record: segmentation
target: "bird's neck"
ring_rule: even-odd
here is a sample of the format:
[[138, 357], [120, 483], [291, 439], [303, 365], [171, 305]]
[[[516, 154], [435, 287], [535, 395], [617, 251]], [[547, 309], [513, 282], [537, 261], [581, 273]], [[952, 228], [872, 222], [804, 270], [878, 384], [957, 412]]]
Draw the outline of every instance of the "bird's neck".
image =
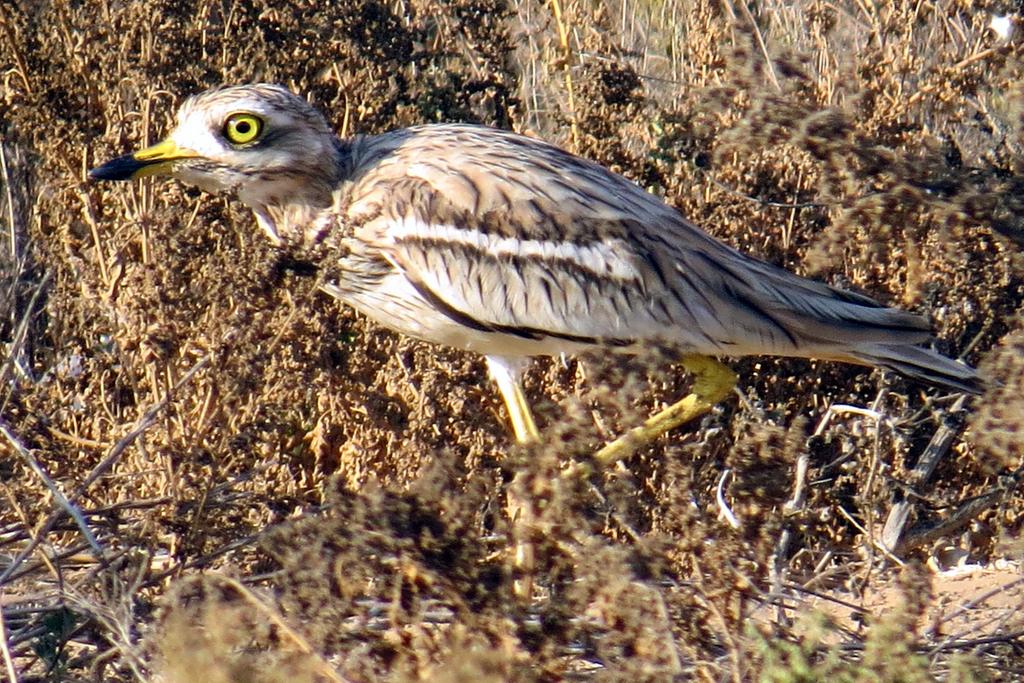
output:
[[308, 246], [318, 239], [323, 216], [333, 207], [336, 192], [349, 174], [350, 158], [349, 145], [339, 140], [334, 146], [331, 154], [325, 155], [306, 171], [282, 173], [276, 176], [262, 178], [258, 186], [243, 187], [238, 190], [238, 198], [253, 210], [258, 223], [274, 243], [280, 246]]

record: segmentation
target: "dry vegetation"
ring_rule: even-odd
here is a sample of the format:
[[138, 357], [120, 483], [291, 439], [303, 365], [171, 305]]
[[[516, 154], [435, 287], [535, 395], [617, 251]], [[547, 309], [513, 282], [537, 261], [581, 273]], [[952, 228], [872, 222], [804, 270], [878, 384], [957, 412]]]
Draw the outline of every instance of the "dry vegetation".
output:
[[[798, 3], [673, 0], [350, 0], [338, 3], [182, 0], [107, 2], [10, 3], [0, 7], [1, 333], [5, 345], [0, 392], [0, 594], [4, 673], [20, 681], [363, 681], [647, 680], [892, 681], [1024, 679], [1024, 591], [1018, 578], [1024, 509], [1019, 487], [1024, 447], [1024, 259], [1024, 97], [1021, 38], [1000, 39], [987, 23], [1010, 8], [996, 2]], [[180, 97], [216, 83], [273, 80], [308, 94], [344, 132], [372, 133], [425, 121], [474, 121], [535, 133], [602, 162], [661, 195], [720, 238], [771, 261], [911, 308], [933, 319], [941, 349], [982, 366], [993, 388], [960, 411], [953, 398], [877, 372], [825, 363], [756, 358], [735, 361], [744, 395], [611, 471], [583, 480], [562, 475], [562, 468], [686, 390], [687, 378], [669, 363], [596, 357], [537, 362], [527, 383], [549, 437], [529, 451], [511, 446], [502, 408], [479, 358], [399, 338], [340, 308], [267, 244], [243, 206], [176, 185], [102, 186], [85, 181], [87, 167], [161, 136]], [[537, 552], [536, 598], [527, 606], [513, 599], [512, 532], [504, 502], [510, 486], [529, 503]], [[886, 515], [901, 500], [915, 511], [894, 554], [879, 547]], [[975, 565], [976, 592], [927, 567], [949, 568], [960, 557]], [[935, 446], [944, 456], [929, 481], [914, 468]], [[809, 474], [792, 502], [796, 473], [804, 464]]]

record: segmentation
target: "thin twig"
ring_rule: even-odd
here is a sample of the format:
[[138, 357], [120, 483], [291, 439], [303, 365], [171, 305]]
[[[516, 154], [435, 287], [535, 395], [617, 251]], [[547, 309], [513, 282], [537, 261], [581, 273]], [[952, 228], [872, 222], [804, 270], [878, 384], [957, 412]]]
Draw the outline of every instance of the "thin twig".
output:
[[767, 49], [763, 36], [759, 27], [746, 3], [741, 1], [738, 4], [749, 24], [757, 43], [759, 49], [764, 57], [767, 71], [769, 78], [777, 91], [781, 91], [781, 87], [777, 78], [772, 60]]
[[27, 94], [32, 95], [33, 89], [28, 76], [29, 72], [26, 67], [26, 63], [19, 48], [25, 43], [18, 41], [8, 22], [8, 17], [4, 9], [0, 6], [0, 28], [13, 56], [17, 67], [16, 70], [22, 81]]
[[913, 548], [928, 544], [938, 539], [949, 535], [964, 527], [972, 520], [1004, 499], [1016, 486], [1016, 478], [1013, 486], [999, 486], [983, 494], [972, 498], [963, 503], [947, 518], [936, 524], [914, 527], [902, 541], [899, 548], [903, 552]]
[[737, 198], [758, 204], [762, 206], [792, 210], [811, 208], [827, 208], [831, 205], [819, 202], [798, 202], [792, 203], [769, 200], [747, 194], [733, 188], [714, 177], [711, 171], [704, 169], [701, 175], [705, 178], [713, 185], [728, 194]]
[[71, 503], [29, 450], [24, 446], [6, 423], [0, 417], [0, 431], [14, 449], [50, 492], [58, 506], [64, 510], [75, 522], [84, 537], [94, 551], [98, 559], [102, 559], [104, 550], [89, 528], [85, 517], [77, 507]]
[[1024, 630], [1002, 635], [985, 637], [974, 639], [948, 643], [935, 647], [934, 651], [939, 652], [964, 649], [972, 649], [982, 645], [1006, 643], [1010, 643], [1021, 640], [1024, 636]]
[[83, 494], [98, 478], [102, 476], [116, 463], [127, 448], [154, 423], [157, 416], [166, 408], [174, 394], [182, 387], [190, 382], [198, 372], [207, 366], [210, 360], [210, 355], [206, 355], [192, 366], [171, 388], [162, 399], [149, 408], [133, 429], [115, 443], [110, 452], [90, 473], [74, 493], [75, 499]]
[[18, 260], [19, 253], [19, 249], [17, 237], [17, 222], [15, 212], [15, 203], [10, 173], [7, 161], [6, 148], [4, 137], [0, 135], [0, 177], [2, 179], [6, 196], [8, 219], [9, 224], [8, 226], [10, 246], [9, 244], [9, 251], [12, 265]]
[[302, 653], [310, 656], [314, 659], [318, 673], [336, 683], [347, 683], [345, 679], [321, 656], [299, 632], [295, 630], [274, 610], [265, 604], [246, 586], [234, 578], [218, 574], [210, 574], [209, 578], [231, 588], [247, 603], [266, 616], [279, 630], [286, 639], [291, 641]]
[[959, 631], [948, 635], [935, 645], [933, 651], [940, 652], [944, 646], [950, 643], [960, 641], [972, 633], [999, 633], [1005, 630], [1010, 619], [1019, 610], [1020, 606], [1007, 606], [988, 610], [985, 617], [973, 620], [967, 619], [967, 623], [962, 625]]
[[[962, 428], [962, 420], [953, 428], [944, 420], [943, 424], [937, 429], [911, 473], [911, 484], [916, 487], [924, 485], [931, 477], [943, 456], [947, 453]], [[883, 527], [881, 543], [895, 553], [900, 553], [907, 549], [907, 545], [902, 539], [905, 527], [913, 507], [911, 499], [905, 498], [896, 502], [891, 509]], [[962, 394], [950, 409], [950, 413], [957, 414], [963, 409], [966, 398]]]
[[[92, 484], [104, 474], [116, 463], [127, 448], [154, 423], [158, 414], [166, 408], [175, 392], [192, 380], [199, 371], [208, 365], [211, 356], [207, 355], [198, 361], [179, 381], [175, 383], [162, 399], [149, 408], [131, 431], [116, 442], [106, 457], [96, 466], [68, 499], [70, 501], [76, 500], [84, 494]], [[43, 539], [52, 529], [61, 515], [61, 511], [53, 511], [31, 541], [14, 559], [0, 576], [0, 586], [8, 580], [31, 553], [36, 549]]]
[[570, 125], [573, 147], [573, 151], [579, 152], [579, 132], [574, 93], [574, 86], [571, 74], [572, 54], [569, 36], [568, 24], [565, 19], [560, 0], [550, 0], [551, 8], [555, 18], [558, 30], [560, 44], [565, 62], [565, 80], [570, 116]]
[[732, 528], [737, 530], [741, 528], [742, 524], [729, 507], [724, 496], [724, 491], [725, 483], [732, 471], [733, 470], [727, 468], [723, 472], [718, 483], [716, 490], [716, 500], [721, 514]]
[[869, 610], [850, 602], [841, 599], [831, 595], [808, 588], [799, 584], [789, 583], [784, 583], [782, 587], [793, 591], [807, 594], [825, 601], [839, 605], [846, 608], [859, 615], [866, 616], [872, 614]]
[[985, 602], [991, 598], [1003, 592], [1024, 584], [1024, 577], [1020, 577], [1003, 585], [986, 592], [963, 604], [956, 610], [947, 615], [943, 616], [932, 628], [933, 631], [937, 627], [958, 617], [962, 614]]
[[[41, 543], [42, 531], [37, 536], [33, 537], [27, 552], [23, 549], [0, 578], [0, 584], [10, 581], [14, 581], [24, 576], [31, 574], [43, 566], [52, 568], [55, 564], [76, 556], [89, 548], [88, 544], [83, 542], [53, 554], [49, 557], [44, 556], [42, 560], [15, 571], [19, 567], [24, 563], [25, 557]], [[47, 534], [53, 526], [49, 519], [58, 519], [63, 515], [59, 512], [54, 512], [46, 522], [52, 525], [46, 530]]]
[[[1017, 631], [1005, 634], [949, 643], [937, 647], [921, 646], [914, 646], [913, 652], [926, 655], [953, 650], [973, 649], [983, 645], [1013, 643], [1024, 638], [1024, 631]], [[864, 642], [855, 642], [851, 643], [844, 643], [838, 646], [840, 650], [851, 652], [863, 651], [869, 645]]]
[[32, 314], [42, 293], [50, 281], [51, 273], [47, 271], [37, 285], [14, 334], [13, 338], [8, 347], [7, 356], [0, 370], [0, 385], [6, 384], [9, 370], [15, 363], [26, 337]]
[[848, 512], [839, 504], [836, 509], [847, 521], [863, 534], [867, 541], [868, 539], [869, 547], [874, 546], [880, 550], [891, 560], [901, 567], [905, 566], [906, 563], [894, 554], [887, 548], [881, 545], [880, 541], [876, 539]]
[[18, 679], [9, 647], [8, 643], [6, 625], [4, 615], [2, 609], [0, 609], [0, 650], [2, 653], [9, 683], [18, 683]]
[[[805, 489], [807, 472], [809, 465], [809, 457], [804, 453], [797, 457], [793, 496], [784, 506], [784, 516], [783, 529], [773, 557], [771, 572], [771, 578], [772, 594], [781, 595], [783, 583], [786, 577], [785, 559], [788, 553], [793, 536], [793, 531], [786, 519], [799, 512], [803, 509], [806, 498]], [[784, 608], [780, 607], [777, 613], [777, 620], [785, 625], [788, 621]]]

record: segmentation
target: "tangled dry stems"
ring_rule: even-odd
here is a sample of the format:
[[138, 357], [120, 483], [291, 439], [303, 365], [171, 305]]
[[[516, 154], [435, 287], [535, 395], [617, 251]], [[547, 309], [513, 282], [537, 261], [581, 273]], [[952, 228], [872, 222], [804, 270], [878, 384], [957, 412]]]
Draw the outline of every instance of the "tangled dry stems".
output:
[[[809, 592], [861, 594], [896, 561], [874, 543], [894, 489], [922, 497], [917, 523], [945, 518], [962, 503], [1008, 482], [955, 542], [983, 562], [1013, 552], [1020, 528], [1022, 348], [1019, 174], [1022, 93], [1018, 42], [999, 42], [985, 30], [989, 9], [970, 2], [938, 8], [910, 2], [848, 12], [818, 1], [754, 6], [681, 2], [548, 3], [488, 0], [268, 4], [180, 2], [5, 7], [0, 13], [4, 67], [2, 151], [4, 236], [2, 408], [10, 432], [82, 514], [104, 552], [98, 557], [9, 439], [1, 458], [4, 656], [20, 679], [187, 680], [312, 680], [763, 679], [915, 680], [1020, 674], [1021, 612], [1009, 610], [995, 637], [969, 631], [950, 641], [919, 627], [928, 605], [927, 547], [900, 557], [906, 606], [866, 625], [805, 623], [797, 616]], [[952, 403], [902, 381], [838, 365], [764, 359], [736, 361], [746, 391], [697, 426], [635, 456], [627, 467], [584, 480], [562, 477], [563, 468], [685, 390], [687, 379], [659, 355], [629, 360], [592, 357], [538, 363], [527, 382], [547, 429], [544, 443], [530, 449], [510, 449], [502, 412], [478, 359], [394, 337], [315, 293], [313, 278], [276, 258], [239, 206], [175, 186], [102, 189], [83, 182], [85, 167], [164, 132], [175, 98], [217, 82], [277, 80], [309, 94], [343, 131], [368, 133], [433, 120], [475, 121], [537, 132], [651, 187], [715, 234], [744, 250], [931, 315], [946, 351], [980, 364], [993, 381], [927, 487], [911, 488], [911, 470]], [[527, 607], [511, 597], [510, 528], [501, 501], [509, 485], [532, 504], [540, 595]], [[794, 468], [803, 459], [810, 473], [794, 506]], [[823, 421], [832, 403], [867, 407], [877, 419], [839, 410]], [[718, 517], [722, 500], [740, 528]]]

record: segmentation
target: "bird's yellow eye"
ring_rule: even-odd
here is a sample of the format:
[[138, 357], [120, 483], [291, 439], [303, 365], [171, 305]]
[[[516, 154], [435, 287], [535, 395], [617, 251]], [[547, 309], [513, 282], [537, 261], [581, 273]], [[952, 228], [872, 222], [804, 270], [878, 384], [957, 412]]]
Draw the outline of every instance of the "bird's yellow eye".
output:
[[263, 120], [255, 115], [247, 113], [236, 113], [229, 116], [226, 121], [224, 127], [224, 136], [229, 142], [239, 145], [246, 144], [254, 141], [260, 136], [263, 126]]

